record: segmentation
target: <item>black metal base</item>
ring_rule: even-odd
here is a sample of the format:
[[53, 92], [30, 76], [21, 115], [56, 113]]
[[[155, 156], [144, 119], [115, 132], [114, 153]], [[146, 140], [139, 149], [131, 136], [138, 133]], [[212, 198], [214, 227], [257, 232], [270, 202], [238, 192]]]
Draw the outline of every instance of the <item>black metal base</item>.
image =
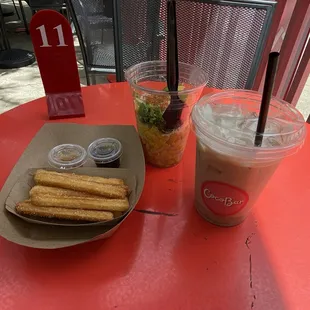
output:
[[35, 58], [34, 53], [31, 52], [26, 50], [18, 49], [7, 49], [9, 50], [0, 51], [0, 68], [3, 69], [8, 69], [24, 67], [29, 65], [35, 62]]

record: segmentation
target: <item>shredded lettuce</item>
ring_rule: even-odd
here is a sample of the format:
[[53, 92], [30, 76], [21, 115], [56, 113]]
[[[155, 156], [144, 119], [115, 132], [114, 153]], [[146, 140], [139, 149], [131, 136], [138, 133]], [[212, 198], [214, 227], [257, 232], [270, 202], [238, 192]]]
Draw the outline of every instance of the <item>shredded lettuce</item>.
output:
[[164, 121], [160, 107], [142, 102], [139, 103], [138, 111], [138, 115], [141, 122], [159, 127], [163, 125]]

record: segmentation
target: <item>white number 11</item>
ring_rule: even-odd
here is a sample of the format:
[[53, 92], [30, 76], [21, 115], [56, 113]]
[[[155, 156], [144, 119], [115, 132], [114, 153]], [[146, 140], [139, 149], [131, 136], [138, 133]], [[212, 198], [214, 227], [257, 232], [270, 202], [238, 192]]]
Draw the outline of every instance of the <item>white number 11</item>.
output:
[[[43, 44], [39, 47], [52, 47], [49, 44], [46, 32], [45, 25], [43, 25], [35, 29], [39, 30], [41, 35], [42, 41]], [[58, 30], [57, 31], [59, 42], [60, 43], [56, 46], [59, 47], [69, 46], [65, 44], [63, 32], [62, 26], [60, 23], [59, 25], [53, 28], [54, 29]]]

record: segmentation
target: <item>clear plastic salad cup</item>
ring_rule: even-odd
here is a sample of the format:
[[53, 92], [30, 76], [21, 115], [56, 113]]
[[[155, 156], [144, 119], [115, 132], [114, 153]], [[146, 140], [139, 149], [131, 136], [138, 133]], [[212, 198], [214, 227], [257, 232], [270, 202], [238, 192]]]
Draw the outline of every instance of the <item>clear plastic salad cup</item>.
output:
[[[138, 64], [131, 67], [126, 71], [125, 76], [130, 85], [132, 90], [138, 130], [142, 143], [147, 162], [158, 167], [170, 167], [176, 165], [181, 161], [190, 129], [190, 116], [193, 105], [197, 102], [200, 97], [202, 91], [207, 82], [207, 74], [200, 68], [184, 63], [179, 63], [179, 86], [178, 91], [172, 92], [168, 91], [166, 79], [166, 61], [150, 61]], [[173, 113], [174, 122], [165, 117], [167, 108]], [[174, 99], [173, 100], [174, 105], [170, 105], [172, 97], [177, 99], [177, 105]]]
[[195, 190], [195, 206], [199, 213], [207, 220], [217, 225], [224, 226], [232, 226], [240, 224], [249, 214], [256, 201], [280, 163], [282, 159], [297, 152], [303, 145], [306, 133], [305, 122], [302, 115], [291, 105], [274, 97], [271, 101], [265, 130], [261, 147], [254, 146], [257, 123], [262, 96], [258, 92], [239, 90], [229, 90], [205, 96], [196, 104], [192, 112], [192, 119], [197, 138]]

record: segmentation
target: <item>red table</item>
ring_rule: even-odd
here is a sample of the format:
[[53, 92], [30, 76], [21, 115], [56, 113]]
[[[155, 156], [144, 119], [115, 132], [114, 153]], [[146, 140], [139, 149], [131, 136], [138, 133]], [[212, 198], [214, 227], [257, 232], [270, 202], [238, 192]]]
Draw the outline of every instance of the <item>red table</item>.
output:
[[[309, 206], [310, 186], [310, 136], [302, 151], [284, 161], [270, 182], [257, 204], [255, 212], [241, 226], [230, 228], [220, 228], [207, 223], [196, 212], [193, 205], [194, 168], [195, 156], [194, 137], [191, 135], [182, 163], [176, 167], [168, 169], [147, 168], [145, 189], [136, 209], [157, 211], [164, 214], [158, 215], [134, 211], [115, 234], [109, 239], [60, 250], [37, 250], [16, 245], [0, 238], [0, 304], [2, 310], [15, 309], [74, 310], [97, 309], [156, 310], [160, 309], [217, 310], [304, 310], [310, 308], [310, 252], [309, 248], [310, 232], [309, 226], [310, 210]], [[0, 187], [4, 182], [13, 166], [34, 135], [47, 120], [45, 99], [39, 99], [0, 115], [0, 163]], [[84, 88], [83, 93], [87, 118], [65, 120], [69, 122], [95, 124], [134, 124], [134, 115], [129, 88], [123, 82]]]

